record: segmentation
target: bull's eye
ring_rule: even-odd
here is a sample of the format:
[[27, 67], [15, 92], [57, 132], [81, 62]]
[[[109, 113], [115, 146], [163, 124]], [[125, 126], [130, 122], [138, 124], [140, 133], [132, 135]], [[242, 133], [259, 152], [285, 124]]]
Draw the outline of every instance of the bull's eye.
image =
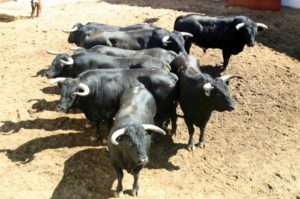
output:
[[219, 92], [217, 92], [216, 95], [217, 97], [221, 97], [223, 95]]

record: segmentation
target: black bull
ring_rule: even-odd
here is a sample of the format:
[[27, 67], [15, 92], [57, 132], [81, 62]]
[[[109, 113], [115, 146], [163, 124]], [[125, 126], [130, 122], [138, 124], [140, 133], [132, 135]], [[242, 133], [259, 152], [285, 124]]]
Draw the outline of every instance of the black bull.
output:
[[126, 57], [139, 57], [147, 55], [161, 60], [167, 62], [165, 63], [169, 63], [178, 55], [174, 52], [169, 50], [167, 50], [160, 48], [153, 48], [137, 50], [121, 49], [121, 48], [105, 46], [101, 45], [96, 45], [89, 49], [87, 49], [80, 47], [75, 47], [71, 48], [71, 50], [75, 50], [74, 54], [80, 53], [83, 52], [90, 52], [102, 54], [111, 56]]
[[65, 32], [70, 34], [68, 38], [68, 42], [70, 43], [74, 43], [79, 46], [83, 38], [88, 34], [93, 31], [99, 30], [102, 31], [129, 31], [143, 29], [153, 29], [158, 28], [152, 24], [135, 24], [123, 27], [110, 25], [101, 23], [92, 22], [88, 22], [88, 23], [84, 25], [80, 23], [75, 24], [70, 30], [62, 30]]
[[146, 55], [137, 57], [118, 57], [103, 55], [96, 52], [92, 52], [82, 51], [71, 56], [65, 53], [59, 53], [52, 62], [50, 67], [45, 71], [45, 75], [49, 78], [64, 77], [70, 77], [75, 78], [81, 73], [87, 70], [92, 69], [98, 69], [121, 68], [159, 68], [170, 72], [170, 66], [165, 62], [161, 60]]
[[228, 85], [230, 79], [238, 76], [225, 76], [214, 78], [212, 78], [209, 74], [203, 73], [199, 70], [198, 65], [194, 58], [188, 55], [181, 55], [172, 61], [171, 66], [174, 71], [178, 76], [178, 94], [179, 92], [178, 100], [182, 110], [184, 114], [184, 119], [187, 126], [189, 134], [188, 149], [193, 150], [195, 146], [193, 140], [194, 128], [193, 124], [200, 128], [200, 133], [199, 146], [204, 148], [205, 144], [205, 128], [208, 121], [213, 111], [217, 111], [221, 112], [226, 111], [232, 111], [235, 107], [235, 101], [231, 98]]
[[235, 55], [243, 51], [244, 45], [250, 46], [254, 46], [255, 42], [255, 36], [257, 32], [268, 28], [266, 25], [261, 23], [256, 23], [247, 17], [245, 16], [221, 17], [213, 17], [190, 14], [192, 15], [180, 16], [176, 19], [174, 26], [174, 30], [187, 32], [192, 34], [194, 36], [188, 38], [185, 43], [185, 48], [188, 53], [193, 42], [204, 49], [211, 48], [218, 48], [222, 50], [223, 56], [223, 67], [224, 69], [228, 66], [230, 57], [231, 55]]
[[176, 104], [175, 100], [176, 94], [176, 87], [177, 77], [175, 74], [166, 72], [158, 69], [133, 69], [129, 70], [117, 69], [98, 69], [87, 71], [81, 74], [76, 78], [60, 78], [52, 79], [50, 83], [63, 82], [61, 90], [61, 97], [58, 106], [58, 108], [66, 112], [73, 108], [78, 108], [83, 111], [87, 119], [91, 121], [96, 126], [95, 133], [95, 137], [100, 137], [99, 125], [102, 120], [106, 121], [109, 128], [111, 127], [114, 116], [118, 109], [120, 96], [124, 90], [138, 85], [142, 83], [154, 96], [157, 106], [157, 113], [154, 118], [155, 124], [161, 127], [165, 121], [171, 119], [172, 125], [172, 131], [176, 132]]
[[137, 196], [139, 188], [138, 181], [140, 171], [147, 163], [149, 159], [149, 153], [151, 141], [151, 134], [145, 130], [149, 130], [163, 134], [167, 134], [161, 129], [154, 125], [154, 117], [156, 113], [156, 104], [155, 100], [150, 92], [142, 86], [138, 86], [124, 91], [120, 98], [120, 107], [115, 117], [114, 123], [109, 135], [108, 142], [108, 146], [114, 168], [117, 174], [118, 182], [116, 193], [117, 196], [121, 195], [123, 190], [122, 182], [123, 174], [123, 168], [134, 176], [134, 180], [132, 192], [132, 196]]
[[157, 28], [155, 29], [141, 29], [129, 31], [108, 31], [98, 30], [87, 32], [84, 36], [80, 37], [80, 41], [76, 41], [76, 45], [86, 48], [90, 48], [96, 45], [102, 45], [121, 48], [126, 49], [135, 50], [139, 50], [149, 48], [161, 47], [167, 50], [171, 50], [177, 53], [186, 52], [184, 47], [185, 43], [184, 36], [190, 36], [189, 33], [174, 31], [171, 32], [165, 29], [161, 28]]

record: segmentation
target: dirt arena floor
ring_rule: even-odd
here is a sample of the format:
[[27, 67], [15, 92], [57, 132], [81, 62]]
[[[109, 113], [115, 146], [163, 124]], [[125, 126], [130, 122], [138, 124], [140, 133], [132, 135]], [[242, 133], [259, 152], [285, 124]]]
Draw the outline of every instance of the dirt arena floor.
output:
[[[68, 35], [60, 30], [70, 28], [77, 22], [85, 23], [91, 21], [106, 23], [114, 25], [126, 25], [143, 22], [152, 22], [171, 31], [175, 18], [180, 15], [194, 12], [210, 15], [246, 15], [254, 20], [268, 25], [270, 29], [257, 35], [257, 45], [251, 48], [245, 47], [244, 51], [231, 59], [231, 66], [223, 73], [243, 76], [242, 80], [231, 80], [230, 87], [233, 96], [237, 103], [236, 111], [222, 113], [214, 112], [207, 128], [207, 147], [203, 149], [197, 148], [193, 153], [186, 150], [188, 135], [187, 129], [182, 119], [178, 120], [178, 130], [176, 135], [171, 138], [166, 137], [158, 143], [152, 146], [151, 163], [141, 172], [139, 198], [184, 199], [296, 199], [300, 199], [300, 74], [300, 9], [282, 8], [280, 12], [266, 11], [257, 11], [228, 6], [225, 0], [216, 1], [196, 0], [175, 1], [171, 0], [158, 1], [132, 0], [82, 0], [69, 4], [65, 3], [46, 5], [44, 15], [38, 18], [30, 19], [25, 16], [16, 17], [10, 23], [0, 22], [0, 41], [1, 45], [0, 62], [0, 91], [1, 97], [0, 110], [0, 199], [93, 199], [112, 198], [117, 183], [115, 172], [111, 166], [109, 154], [101, 142], [91, 142], [88, 137], [92, 130], [84, 128], [85, 120], [83, 113], [71, 114], [57, 113], [55, 109], [59, 96], [59, 89], [49, 84], [47, 79], [39, 74], [50, 64], [54, 57], [45, 53], [48, 49], [71, 52], [67, 49], [73, 45], [67, 43]], [[204, 54], [200, 48], [193, 46], [191, 53], [199, 58], [203, 66], [212, 67], [219, 66], [222, 62], [221, 51], [210, 49]], [[122, 198], [132, 198], [129, 193], [133, 180], [132, 176], [126, 173], [123, 182], [125, 193]], [[194, 137], [198, 140], [199, 130]]]

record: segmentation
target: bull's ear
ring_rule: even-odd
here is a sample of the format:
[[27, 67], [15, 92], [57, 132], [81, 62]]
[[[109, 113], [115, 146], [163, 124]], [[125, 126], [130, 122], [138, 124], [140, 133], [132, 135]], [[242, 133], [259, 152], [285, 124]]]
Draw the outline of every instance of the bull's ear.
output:
[[203, 88], [205, 92], [205, 94], [208, 98], [210, 96], [211, 92], [214, 88], [211, 83], [207, 83], [203, 85]]

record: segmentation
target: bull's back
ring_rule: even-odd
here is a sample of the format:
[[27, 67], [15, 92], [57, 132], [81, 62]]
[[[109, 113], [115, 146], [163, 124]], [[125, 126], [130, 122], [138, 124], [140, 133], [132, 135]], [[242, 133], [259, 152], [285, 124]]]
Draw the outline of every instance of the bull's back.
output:
[[141, 86], [134, 87], [130, 89], [125, 90], [122, 94], [120, 100], [120, 107], [116, 115], [115, 119], [118, 123], [117, 127], [130, 125], [128, 122], [129, 121], [133, 124], [153, 124], [153, 119], [156, 113], [156, 104], [155, 100], [150, 92], [145, 88], [141, 84]]

